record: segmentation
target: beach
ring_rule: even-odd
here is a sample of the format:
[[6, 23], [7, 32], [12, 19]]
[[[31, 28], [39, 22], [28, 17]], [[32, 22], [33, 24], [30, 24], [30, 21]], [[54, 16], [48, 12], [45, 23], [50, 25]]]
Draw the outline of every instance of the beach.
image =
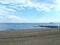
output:
[[11, 30], [5, 31], [0, 31], [0, 45], [60, 45], [60, 29], [56, 28], [49, 28], [45, 29], [35, 29], [21, 30], [12, 30], [10, 31]]

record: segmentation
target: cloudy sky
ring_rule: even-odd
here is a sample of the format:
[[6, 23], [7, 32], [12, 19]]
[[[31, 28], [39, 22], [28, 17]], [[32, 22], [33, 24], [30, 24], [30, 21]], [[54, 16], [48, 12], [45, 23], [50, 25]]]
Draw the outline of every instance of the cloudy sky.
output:
[[60, 0], [0, 0], [0, 23], [23, 23], [21, 22], [26, 23], [35, 23], [48, 22], [60, 22]]

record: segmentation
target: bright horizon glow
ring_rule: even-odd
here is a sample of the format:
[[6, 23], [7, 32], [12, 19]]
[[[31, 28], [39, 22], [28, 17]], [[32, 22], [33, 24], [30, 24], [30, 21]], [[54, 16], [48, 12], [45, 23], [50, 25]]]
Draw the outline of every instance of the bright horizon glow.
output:
[[58, 22], [59, 24], [60, 20], [60, 0], [0, 0], [0, 23], [43, 23], [54, 22]]

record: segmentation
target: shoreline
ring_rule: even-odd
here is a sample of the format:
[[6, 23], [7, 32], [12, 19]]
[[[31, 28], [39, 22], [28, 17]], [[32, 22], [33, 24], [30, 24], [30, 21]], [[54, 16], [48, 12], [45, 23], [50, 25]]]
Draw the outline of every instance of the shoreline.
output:
[[15, 30], [11, 31], [13, 30], [9, 31], [0, 31], [0, 45], [56, 45], [54, 44], [59, 45], [60, 45], [60, 29], [55, 28], [51, 28], [49, 29], [39, 29], [25, 30]]
[[0, 37], [2, 37], [2, 35], [6, 37], [11, 37], [9, 36], [13, 37], [17, 36], [17, 35], [21, 37], [22, 36], [26, 36], [24, 35], [29, 36], [36, 35], [40, 35], [44, 34], [42, 35], [49, 34], [47, 35], [51, 34], [55, 33], [53, 34], [57, 33], [60, 34], [60, 29], [54, 28], [48, 28], [46, 29], [33, 29], [21, 30], [12, 30], [0, 31]]

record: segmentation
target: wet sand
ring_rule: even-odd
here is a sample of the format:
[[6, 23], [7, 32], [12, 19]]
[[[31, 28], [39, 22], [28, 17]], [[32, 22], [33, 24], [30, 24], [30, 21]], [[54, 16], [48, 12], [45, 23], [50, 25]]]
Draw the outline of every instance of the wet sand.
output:
[[0, 31], [0, 45], [60, 45], [60, 29], [55, 28], [52, 28], [48, 29], [38, 29], [24, 30], [19, 30], [5, 31]]

